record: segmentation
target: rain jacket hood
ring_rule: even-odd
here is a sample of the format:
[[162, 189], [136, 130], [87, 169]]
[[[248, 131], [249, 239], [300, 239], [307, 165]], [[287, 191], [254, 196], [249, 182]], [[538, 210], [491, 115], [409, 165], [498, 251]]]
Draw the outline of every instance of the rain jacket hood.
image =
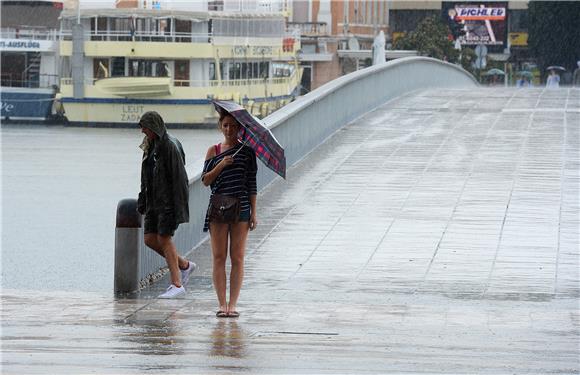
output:
[[149, 111], [142, 115], [140, 121], [140, 125], [149, 129], [153, 131], [159, 138], [163, 138], [167, 131], [165, 124], [161, 116], [157, 112], [153, 111]]

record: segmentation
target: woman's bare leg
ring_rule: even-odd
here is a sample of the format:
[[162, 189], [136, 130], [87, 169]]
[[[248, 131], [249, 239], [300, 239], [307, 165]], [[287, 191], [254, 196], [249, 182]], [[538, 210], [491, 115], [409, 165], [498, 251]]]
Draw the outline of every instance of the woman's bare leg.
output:
[[219, 310], [227, 312], [226, 291], [227, 282], [226, 277], [226, 266], [228, 242], [228, 233], [229, 231], [228, 224], [214, 223], [210, 223], [210, 236], [212, 252], [213, 268], [212, 274], [214, 289], [215, 289], [219, 304]]
[[231, 240], [230, 251], [231, 262], [230, 285], [230, 297], [227, 311], [232, 312], [236, 311], [236, 307], [242, 284], [244, 275], [244, 260], [247, 236], [249, 231], [249, 222], [240, 222], [231, 225], [230, 240]]

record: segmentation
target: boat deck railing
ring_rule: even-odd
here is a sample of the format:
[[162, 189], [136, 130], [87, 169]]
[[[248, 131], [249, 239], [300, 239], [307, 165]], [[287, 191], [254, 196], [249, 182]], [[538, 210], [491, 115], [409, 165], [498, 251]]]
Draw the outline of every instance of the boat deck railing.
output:
[[[168, 33], [162, 32], [152, 32], [123, 30], [121, 31], [91, 31], [85, 32], [85, 40], [96, 41], [125, 41], [148, 42], [164, 42], [187, 43], [207, 43], [211, 41], [212, 35], [211, 33], [201, 33], [179, 32]], [[61, 39], [67, 41], [72, 41], [72, 30], [61, 30]]]
[[[285, 77], [277, 77], [253, 79], [245, 79], [219, 80], [182, 80], [174, 79], [173, 82], [175, 87], [236, 87], [258, 85], [273, 85], [286, 84], [292, 81], [295, 77], [296, 71], [292, 75]], [[73, 80], [69, 77], [61, 78], [61, 85], [73, 85]], [[83, 83], [86, 85], [93, 85], [98, 79], [88, 79]], [[124, 76], [118, 78], [133, 78]], [[115, 78], [114, 76], [109, 78]]]
[[5, 72], [2, 72], [1, 77], [1, 86], [4, 87], [27, 88], [51, 88], [58, 85], [59, 80], [58, 75], [54, 74], [38, 74], [37, 78], [31, 79], [27, 79], [18, 74], [13, 74]]
[[[92, 41], [115, 41], [147, 42], [186, 43], [212, 43], [214, 40], [214, 33], [208, 33], [174, 32], [146, 31], [132, 31], [128, 30], [112, 31], [104, 31], [93, 30], [85, 32], [84, 39]], [[279, 36], [280, 42], [287, 48], [286, 44], [289, 40], [293, 40], [292, 47], [300, 41], [300, 35], [292, 31], [288, 31]], [[60, 30], [60, 39], [66, 41], [72, 41], [72, 30]], [[221, 40], [229, 40], [237, 38], [247, 38], [243, 35], [234, 36], [220, 35], [215, 37]], [[264, 37], [270, 39], [270, 37]]]
[[58, 40], [60, 32], [55, 29], [50, 29], [39, 27], [31, 27], [17, 28], [1, 28], [0, 33], [0, 39], [14, 39], [37, 40], [45, 40], [54, 41]]

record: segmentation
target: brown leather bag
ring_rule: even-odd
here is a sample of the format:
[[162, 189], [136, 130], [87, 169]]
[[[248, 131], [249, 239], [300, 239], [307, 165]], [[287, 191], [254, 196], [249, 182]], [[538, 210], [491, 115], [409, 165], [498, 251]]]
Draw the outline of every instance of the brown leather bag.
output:
[[209, 218], [210, 222], [224, 223], [231, 224], [239, 222], [240, 210], [240, 202], [239, 198], [235, 197], [217, 194], [213, 194], [210, 199], [210, 207]]

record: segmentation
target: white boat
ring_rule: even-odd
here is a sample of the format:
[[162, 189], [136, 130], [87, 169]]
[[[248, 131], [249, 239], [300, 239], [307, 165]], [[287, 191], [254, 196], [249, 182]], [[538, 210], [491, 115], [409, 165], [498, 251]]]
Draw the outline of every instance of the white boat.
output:
[[64, 107], [66, 117], [71, 124], [94, 126], [134, 126], [144, 112], [151, 110], [158, 111], [170, 126], [215, 125], [215, 111], [210, 101], [215, 98], [237, 101], [259, 117], [264, 116], [293, 100], [298, 91], [301, 75], [296, 55], [300, 47], [299, 35], [287, 32], [283, 13], [252, 13], [204, 12], [137, 8], [131, 9], [85, 9], [64, 11], [61, 16], [61, 34], [60, 50], [62, 70], [60, 99]]
[[0, 90], [1, 116], [3, 121], [46, 121], [51, 115], [54, 97], [58, 87], [58, 18], [63, 8], [63, 1], [36, 1], [32, 2], [18, 1], [1, 1], [1, 32], [0, 39], [1, 67], [1, 86]]

